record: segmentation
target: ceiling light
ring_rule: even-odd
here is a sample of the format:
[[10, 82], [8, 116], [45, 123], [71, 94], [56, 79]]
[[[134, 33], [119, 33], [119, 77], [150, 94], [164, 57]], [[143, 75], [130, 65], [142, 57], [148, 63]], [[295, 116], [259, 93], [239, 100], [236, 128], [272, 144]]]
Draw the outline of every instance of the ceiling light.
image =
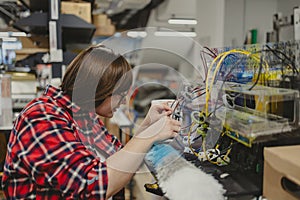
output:
[[0, 32], [0, 36], [3, 37], [25, 37], [28, 35], [24, 32]]
[[168, 23], [171, 24], [180, 24], [191, 25], [195, 25], [197, 24], [197, 20], [193, 19], [186, 19], [176, 18], [172, 18], [168, 20]]
[[25, 37], [28, 35], [24, 32], [11, 32], [11, 36], [16, 37]]
[[127, 34], [128, 37], [137, 38], [139, 37], [144, 38], [147, 36], [147, 32], [145, 31], [128, 31]]
[[177, 37], [195, 37], [197, 36], [196, 32], [190, 31], [183, 31], [179, 32], [169, 31], [157, 31], [153, 33], [155, 34], [153, 35], [158, 36], [162, 36]]
[[17, 38], [13, 37], [0, 37], [3, 42], [16, 42], [17, 40]]

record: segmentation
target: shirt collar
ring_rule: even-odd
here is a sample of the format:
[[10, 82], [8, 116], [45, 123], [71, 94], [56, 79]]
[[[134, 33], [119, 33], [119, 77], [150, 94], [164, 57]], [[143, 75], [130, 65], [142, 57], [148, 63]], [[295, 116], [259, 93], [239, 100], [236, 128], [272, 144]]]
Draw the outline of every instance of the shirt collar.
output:
[[68, 95], [64, 94], [62, 90], [55, 87], [51, 85], [47, 85], [46, 90], [45, 88], [44, 95], [47, 96], [48, 96], [52, 98], [57, 102], [70, 110], [74, 113], [78, 112], [80, 109], [80, 107], [76, 105], [76, 104], [72, 102], [70, 97]]

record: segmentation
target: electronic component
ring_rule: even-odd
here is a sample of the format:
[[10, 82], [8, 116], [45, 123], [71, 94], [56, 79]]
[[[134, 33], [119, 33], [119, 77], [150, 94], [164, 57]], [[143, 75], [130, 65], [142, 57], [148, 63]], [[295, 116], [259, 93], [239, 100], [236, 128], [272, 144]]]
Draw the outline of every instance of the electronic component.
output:
[[164, 194], [161, 189], [157, 183], [146, 183], [144, 186], [146, 191], [160, 196], [163, 196]]
[[[231, 105], [229, 107], [237, 111], [248, 113], [254, 117], [250, 117], [251, 123], [256, 123], [264, 118], [273, 122], [268, 123], [271, 125], [274, 121], [278, 122], [285, 123], [285, 120], [288, 120], [289, 124], [296, 128], [299, 124], [299, 91], [290, 89], [269, 87], [265, 86], [258, 85], [251, 90], [249, 90], [249, 85], [232, 83], [226, 83], [224, 88], [227, 98], [223, 99], [225, 105]], [[240, 118], [244, 118], [246, 114], [240, 114]], [[255, 118], [256, 116], [261, 118]]]
[[298, 144], [300, 136], [297, 132], [300, 126], [299, 91], [300, 78], [299, 57], [299, 41], [293, 41], [259, 45], [261, 44], [244, 46], [238, 49], [228, 48], [209, 49], [206, 46], [201, 54], [206, 78], [204, 85], [190, 86], [185, 87], [178, 94], [173, 117], [185, 122], [180, 133], [184, 148], [184, 156], [193, 159], [187, 159], [207, 173], [212, 174], [228, 189], [225, 196], [235, 195], [237, 190], [244, 194], [261, 195], [263, 166], [263, 147], [277, 145]]

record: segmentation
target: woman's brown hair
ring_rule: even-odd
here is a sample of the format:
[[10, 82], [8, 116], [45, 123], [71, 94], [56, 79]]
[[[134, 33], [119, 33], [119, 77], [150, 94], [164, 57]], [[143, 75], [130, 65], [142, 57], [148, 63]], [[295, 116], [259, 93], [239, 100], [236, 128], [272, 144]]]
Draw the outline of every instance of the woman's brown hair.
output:
[[91, 46], [80, 53], [69, 65], [64, 76], [61, 86], [63, 92], [71, 97], [72, 101], [81, 107], [90, 109], [99, 106], [105, 99], [113, 94], [120, 94], [128, 90], [131, 84], [132, 79], [131, 68], [130, 64], [127, 61], [122, 55], [116, 54], [110, 49], [102, 45], [98, 45], [96, 46]]

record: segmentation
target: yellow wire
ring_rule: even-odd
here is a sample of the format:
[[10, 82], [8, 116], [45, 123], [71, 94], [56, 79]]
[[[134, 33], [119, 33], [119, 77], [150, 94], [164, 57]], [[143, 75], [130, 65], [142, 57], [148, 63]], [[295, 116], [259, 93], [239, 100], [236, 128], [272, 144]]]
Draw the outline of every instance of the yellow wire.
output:
[[[195, 117], [192, 117], [192, 119], [193, 121], [188, 133], [188, 144], [190, 149], [195, 156], [199, 157], [199, 154], [196, 152], [194, 150], [192, 146], [190, 137], [191, 133], [191, 131], [194, 125], [198, 122], [198, 124], [200, 124], [198, 120], [195, 119]], [[211, 160], [210, 160], [206, 152], [205, 142], [205, 138], [206, 138], [203, 133], [202, 136], [202, 146], [204, 154], [207, 160], [213, 164], [217, 164], [219, 163]], [[199, 116], [201, 113], [203, 112], [199, 112]], [[193, 113], [194, 115], [194, 112]]]
[[218, 162], [210, 160], [210, 159], [207, 154], [206, 151], [206, 144], [205, 143], [206, 137], [202, 138], [202, 146], [204, 154], [206, 158], [210, 163], [218, 165], [216, 164], [220, 164]]
[[[230, 153], [231, 152], [231, 148], [229, 148], [226, 153], [223, 159], [226, 160], [226, 159]], [[231, 141], [230, 146], [233, 144], [233, 141]]]
[[[208, 110], [208, 105], [210, 96], [210, 92], [212, 91], [213, 84], [215, 80], [217, 74], [224, 60], [228, 55], [233, 54], [240, 54], [245, 55], [252, 58], [252, 59], [258, 63], [260, 62], [260, 54], [258, 53], [251, 53], [250, 51], [233, 49], [234, 50], [227, 51], [220, 54], [213, 60], [209, 67], [207, 75], [206, 88], [205, 87], [206, 94], [205, 113], [207, 117], [209, 115]], [[206, 138], [203, 133], [202, 142], [202, 148], [205, 156], [208, 161], [213, 164], [219, 164], [218, 162], [210, 160], [210, 159], [207, 154], [206, 149]], [[188, 135], [188, 144], [190, 149], [193, 153], [195, 155], [198, 157], [199, 155], [198, 153], [194, 151], [191, 145], [190, 137], [191, 133], [192, 127], [196, 124], [197, 120], [196, 121], [193, 115], [192, 118], [194, 118], [192, 125], [189, 130]], [[262, 66], [266, 74], [268, 74], [269, 68], [269, 64], [265, 61], [264, 60], [264, 65]], [[226, 159], [229, 154], [230, 154], [231, 150], [230, 148], [226, 153], [224, 157]], [[213, 72], [210, 84], [209, 83], [208, 79], [211, 75]], [[216, 66], [214, 71], [212, 72], [212, 68], [216, 62]], [[255, 67], [253, 64], [253, 69], [254, 71]], [[265, 77], [261, 77], [263, 81], [263, 78], [267, 78]], [[200, 117], [200, 113], [199, 111], [199, 115]]]
[[[206, 93], [206, 97], [205, 112], [208, 117], [208, 104], [210, 96], [210, 93], [212, 89], [214, 81], [215, 81], [216, 75], [220, 68], [224, 60], [228, 55], [236, 53], [245, 55], [250, 57], [256, 61], [256, 62], [260, 62], [260, 57], [258, 53], [254, 53], [254, 54], [248, 51], [244, 50], [238, 50], [235, 49], [228, 51], [220, 54], [214, 59], [210, 65], [207, 75], [206, 88], [205, 87]], [[211, 84], [209, 85], [208, 77], [210, 77], [212, 69], [217, 60], [218, 62], [214, 71], [213, 72], [212, 81], [211, 79]], [[268, 71], [269, 67], [267, 63], [265, 62], [264, 61], [266, 68], [266, 72]]]
[[197, 123], [193, 122], [189, 130], [188, 135], [188, 144], [190, 149], [194, 155], [198, 157], [200, 155], [198, 153], [193, 150], [190, 139], [190, 138], [192, 127]]
[[[254, 53], [254, 54], [248, 51], [242, 50], [237, 50], [233, 49], [233, 50], [228, 51], [220, 54], [214, 59], [210, 65], [207, 75], [206, 88], [205, 87], [206, 93], [206, 97], [205, 112], [207, 117], [208, 115], [208, 105], [210, 96], [210, 92], [212, 91], [213, 84], [215, 80], [217, 73], [219, 70], [224, 60], [228, 55], [236, 53], [248, 56], [252, 58], [254, 60], [259, 63], [260, 61], [260, 57], [258, 53]], [[205, 141], [205, 137], [202, 138], [202, 143], [203, 151], [207, 160], [213, 164], [217, 164], [219, 163], [211, 160], [210, 160], [206, 152]], [[208, 76], [209, 77], [210, 77], [212, 69], [214, 65], [217, 61], [219, 61], [218, 62], [214, 71], [213, 72], [211, 83], [209, 86]], [[268, 63], [264, 62], [265, 66], [264, 64], [263, 67], [266, 66], [265, 71], [265, 73], [267, 73], [269, 69]], [[225, 160], [229, 154], [231, 150], [232, 149], [228, 150], [225, 156], [224, 155]]]

